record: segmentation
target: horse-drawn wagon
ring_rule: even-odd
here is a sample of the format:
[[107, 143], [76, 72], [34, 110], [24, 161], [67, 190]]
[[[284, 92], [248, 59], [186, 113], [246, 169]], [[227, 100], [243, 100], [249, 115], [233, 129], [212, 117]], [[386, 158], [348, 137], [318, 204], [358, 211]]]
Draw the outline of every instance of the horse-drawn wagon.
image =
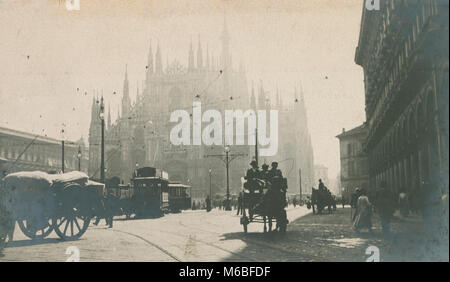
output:
[[247, 233], [248, 225], [253, 222], [264, 223], [264, 232], [267, 232], [267, 228], [266, 224], [268, 223], [269, 227], [269, 233], [272, 229], [272, 220], [275, 219], [277, 228], [280, 232], [285, 233], [288, 222], [285, 208], [286, 206], [286, 201], [287, 179], [275, 176], [269, 180], [265, 179], [256, 179], [249, 181], [242, 180], [243, 187], [242, 188], [243, 196], [242, 198], [243, 214], [240, 221], [244, 228], [244, 232]]
[[54, 231], [61, 239], [72, 240], [80, 238], [86, 231], [92, 218], [97, 214], [100, 198], [104, 196], [105, 188], [104, 184], [89, 180], [87, 175], [81, 172], [71, 172], [63, 174], [49, 174], [38, 171], [31, 172], [19, 172], [8, 175], [2, 181], [0, 189], [0, 201], [3, 211], [8, 214], [12, 223], [17, 222], [19, 227], [26, 236], [32, 239], [44, 238]]

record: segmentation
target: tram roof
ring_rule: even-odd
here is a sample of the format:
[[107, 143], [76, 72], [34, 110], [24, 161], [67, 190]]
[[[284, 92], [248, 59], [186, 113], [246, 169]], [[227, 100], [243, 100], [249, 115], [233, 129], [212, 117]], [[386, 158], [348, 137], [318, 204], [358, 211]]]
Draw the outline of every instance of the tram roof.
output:
[[134, 180], [168, 180], [162, 177], [156, 176], [152, 176], [154, 177], [135, 177]]
[[187, 188], [191, 188], [191, 186], [182, 184], [180, 183], [169, 183], [169, 187], [176, 187]]

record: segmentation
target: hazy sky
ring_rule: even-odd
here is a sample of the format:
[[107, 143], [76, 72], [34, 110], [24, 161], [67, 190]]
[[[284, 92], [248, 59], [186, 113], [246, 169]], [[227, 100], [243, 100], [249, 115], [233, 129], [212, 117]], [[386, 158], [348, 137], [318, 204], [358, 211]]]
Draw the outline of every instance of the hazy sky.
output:
[[339, 170], [339, 152], [338, 141], [335, 137], [344, 127], [349, 129], [365, 121], [362, 69], [353, 62], [358, 39], [362, 8], [362, 0], [295, 0], [290, 1], [238, 0], [223, 1], [211, 0], [81, 0], [81, 11], [67, 11], [63, 0], [42, 0], [24, 1], [0, 0], [0, 126], [31, 132], [58, 138], [62, 123], [66, 124], [67, 137], [76, 141], [82, 134], [87, 140], [93, 90], [102, 91], [112, 108], [112, 116], [115, 120], [122, 92], [125, 63], [128, 67], [132, 99], [134, 99], [137, 84], [143, 82], [150, 40], [155, 52], [157, 41], [161, 46], [163, 64], [176, 59], [186, 66], [189, 44], [192, 37], [195, 49], [199, 35], [205, 52], [206, 44], [217, 57], [220, 53], [220, 36], [225, 16], [231, 38], [233, 61], [236, 65], [242, 60], [246, 69], [249, 82], [262, 80], [266, 89], [273, 93], [277, 85], [280, 90], [285, 104], [294, 103], [293, 88], [301, 84], [305, 93], [309, 128], [312, 136], [316, 164], [324, 164], [330, 168], [330, 177], [334, 178]]

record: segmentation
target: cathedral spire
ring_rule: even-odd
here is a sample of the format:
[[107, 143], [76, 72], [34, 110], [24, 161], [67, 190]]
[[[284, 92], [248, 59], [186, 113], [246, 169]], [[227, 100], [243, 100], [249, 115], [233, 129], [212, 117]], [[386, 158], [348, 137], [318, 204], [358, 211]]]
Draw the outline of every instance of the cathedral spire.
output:
[[280, 98], [278, 86], [277, 84], [276, 89], [276, 105], [279, 110], [281, 106], [280, 102]]
[[189, 51], [188, 60], [188, 69], [189, 71], [193, 71], [195, 67], [194, 66], [194, 55], [192, 40], [192, 36], [191, 38], [190, 47]]
[[262, 81], [260, 81], [260, 89], [258, 97], [258, 109], [265, 109], [266, 107], [266, 99]]
[[152, 75], [154, 71], [153, 66], [153, 56], [151, 40], [150, 39], [149, 51], [148, 55], [147, 72], [147, 77], [151, 76]]
[[110, 102], [108, 102], [108, 109], [107, 124], [107, 129], [110, 129], [111, 127], [111, 109]]
[[222, 43], [222, 49], [221, 60], [222, 58], [221, 67], [224, 69], [231, 68], [231, 59], [229, 47], [230, 39], [227, 26], [226, 17], [224, 16], [223, 30], [222, 33], [221, 37]]
[[252, 79], [251, 93], [250, 104], [250, 108], [254, 110], [256, 110], [256, 99], [254, 91], [254, 84]]
[[93, 99], [91, 109], [91, 123], [93, 122], [96, 117], [95, 117], [97, 112], [96, 103], [95, 91], [93, 94]]
[[162, 57], [159, 43], [158, 41], [157, 48], [155, 62], [155, 73], [160, 74], [162, 74], [163, 71], [162, 66]]
[[124, 83], [123, 89], [122, 106], [122, 114], [124, 117], [128, 117], [131, 105], [129, 93], [129, 86], [127, 69], [127, 65], [126, 64]]
[[198, 35], [198, 40], [197, 57], [197, 69], [201, 70], [202, 68], [203, 70], [203, 57], [201, 44], [200, 35]]
[[209, 44], [207, 44], [206, 57], [206, 68], [208, 71], [210, 67], [210, 63], [209, 50]]

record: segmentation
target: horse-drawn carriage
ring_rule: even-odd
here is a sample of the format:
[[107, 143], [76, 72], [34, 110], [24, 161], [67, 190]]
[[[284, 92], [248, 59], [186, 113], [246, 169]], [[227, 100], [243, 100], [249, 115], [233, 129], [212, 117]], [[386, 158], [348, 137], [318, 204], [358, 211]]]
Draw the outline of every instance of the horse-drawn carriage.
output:
[[272, 231], [272, 220], [275, 219], [277, 228], [280, 232], [285, 233], [288, 222], [285, 209], [286, 205], [286, 201], [287, 179], [275, 176], [269, 180], [265, 179], [255, 179], [246, 181], [242, 178], [243, 190], [242, 204], [243, 206], [243, 215], [240, 220], [240, 222], [244, 228], [244, 232], [247, 233], [248, 224], [255, 222], [264, 223], [264, 232], [267, 232], [267, 228], [266, 224], [268, 223], [269, 227], [269, 232]]
[[331, 213], [336, 210], [336, 200], [335, 198], [328, 189], [329, 188], [322, 189], [318, 189], [312, 188], [312, 191], [310, 199], [307, 204], [309, 210], [312, 206], [313, 212], [313, 214], [322, 214], [322, 211], [326, 208], [328, 208], [328, 213]]
[[92, 218], [97, 214], [100, 198], [104, 196], [105, 188], [104, 184], [89, 180], [87, 175], [81, 172], [71, 172], [63, 174], [49, 174], [38, 171], [31, 172], [19, 172], [8, 175], [2, 181], [0, 189], [0, 202], [3, 217], [7, 216], [11, 225], [6, 228], [3, 224], [0, 228], [0, 240], [6, 239], [5, 230], [14, 226], [16, 220], [19, 227], [26, 236], [32, 239], [44, 238], [54, 231], [61, 239], [72, 240], [80, 238], [86, 231]]

